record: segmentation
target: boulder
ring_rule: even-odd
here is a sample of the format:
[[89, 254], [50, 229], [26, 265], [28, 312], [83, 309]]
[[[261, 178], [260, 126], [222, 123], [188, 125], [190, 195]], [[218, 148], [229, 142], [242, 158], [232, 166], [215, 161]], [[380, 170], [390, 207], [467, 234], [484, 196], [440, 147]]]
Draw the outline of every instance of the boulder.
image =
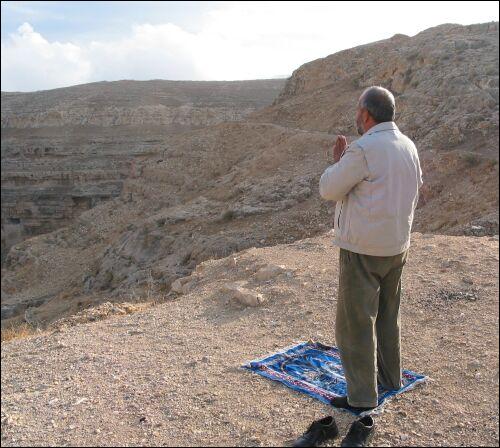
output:
[[277, 277], [288, 272], [284, 266], [269, 264], [269, 265], [265, 266], [258, 270], [255, 274], [255, 278], [260, 281], [266, 281]]
[[244, 306], [256, 307], [262, 305], [266, 300], [264, 296], [260, 293], [258, 293], [242, 286], [246, 282], [236, 282], [223, 285], [223, 291], [229, 294], [229, 302], [235, 302]]
[[191, 276], [186, 276], [188, 277], [179, 278], [174, 281], [171, 286], [171, 290], [179, 294], [187, 294], [192, 288], [194, 284], [194, 278]]

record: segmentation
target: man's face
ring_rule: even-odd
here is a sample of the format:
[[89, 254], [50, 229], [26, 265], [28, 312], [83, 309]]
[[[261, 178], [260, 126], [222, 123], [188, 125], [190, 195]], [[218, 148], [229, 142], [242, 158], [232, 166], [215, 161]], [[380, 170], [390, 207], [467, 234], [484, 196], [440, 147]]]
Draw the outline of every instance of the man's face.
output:
[[356, 121], [357, 131], [359, 135], [363, 135], [364, 133], [364, 117], [363, 110], [358, 104], [356, 115]]

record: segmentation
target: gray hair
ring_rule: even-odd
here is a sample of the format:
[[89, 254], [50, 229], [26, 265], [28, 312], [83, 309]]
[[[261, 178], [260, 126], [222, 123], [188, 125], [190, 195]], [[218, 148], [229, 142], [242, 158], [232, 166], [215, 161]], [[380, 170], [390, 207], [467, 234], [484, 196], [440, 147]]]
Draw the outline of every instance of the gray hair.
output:
[[388, 90], [379, 86], [372, 86], [365, 90], [360, 97], [359, 102], [359, 106], [367, 110], [376, 122], [380, 123], [394, 120], [395, 114], [395, 100], [393, 94]]

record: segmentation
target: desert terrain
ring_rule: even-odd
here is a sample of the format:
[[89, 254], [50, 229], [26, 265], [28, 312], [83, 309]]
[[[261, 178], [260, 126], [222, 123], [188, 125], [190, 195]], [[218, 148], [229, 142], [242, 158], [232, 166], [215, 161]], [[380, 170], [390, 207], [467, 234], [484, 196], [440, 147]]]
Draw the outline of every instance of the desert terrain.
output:
[[[155, 446], [283, 446], [302, 433], [313, 419], [334, 412], [332, 408], [239, 368], [244, 363], [308, 338], [333, 345], [339, 250], [332, 245], [333, 204], [319, 198], [318, 185], [321, 174], [332, 162], [331, 149], [338, 133], [355, 140], [354, 116], [357, 99], [365, 87], [376, 84], [392, 89], [397, 100], [397, 126], [417, 143], [424, 176], [404, 282], [402, 311], [403, 367], [428, 375], [431, 381], [391, 400], [376, 419], [377, 433], [372, 446], [498, 446], [498, 129], [499, 119], [498, 26], [497, 22], [465, 26], [446, 24], [409, 37], [403, 35], [353, 48], [302, 65], [286, 80], [242, 81], [239, 85], [197, 86], [160, 82], [88, 85], [35, 93], [37, 108], [21, 94], [2, 93], [2, 445]], [[344, 435], [352, 419], [348, 414], [334, 413]]]
[[[353, 418], [304, 395], [240, 368], [243, 363], [273, 352], [297, 342], [310, 339], [333, 344], [338, 266], [338, 249], [331, 245], [331, 233], [264, 248], [251, 248], [224, 258], [202, 262], [186, 281], [185, 293], [175, 293], [156, 304], [104, 304], [57, 323], [50, 332], [2, 343], [2, 446], [284, 446], [304, 431], [312, 420], [333, 413], [344, 436]], [[461, 237], [414, 233], [412, 247], [404, 277], [402, 309], [402, 347], [404, 367], [430, 376], [430, 381], [389, 401], [375, 421], [378, 427], [372, 446], [498, 446], [498, 238], [488, 237]], [[244, 306], [230, 299], [231, 286], [236, 282], [265, 299], [259, 307]], [[327, 446], [339, 446], [339, 438]]]

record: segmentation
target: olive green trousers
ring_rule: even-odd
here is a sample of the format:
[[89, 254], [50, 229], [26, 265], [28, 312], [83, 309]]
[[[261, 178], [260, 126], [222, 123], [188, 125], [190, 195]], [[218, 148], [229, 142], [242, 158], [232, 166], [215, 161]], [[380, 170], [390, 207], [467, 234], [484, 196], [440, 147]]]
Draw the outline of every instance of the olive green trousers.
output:
[[377, 383], [388, 390], [399, 389], [401, 382], [400, 315], [401, 279], [403, 268], [406, 262], [408, 250], [396, 256], [368, 256], [340, 249], [340, 261], [339, 290], [337, 306], [335, 335], [341, 358], [346, 379], [348, 403], [356, 407], [373, 407], [378, 405]]

